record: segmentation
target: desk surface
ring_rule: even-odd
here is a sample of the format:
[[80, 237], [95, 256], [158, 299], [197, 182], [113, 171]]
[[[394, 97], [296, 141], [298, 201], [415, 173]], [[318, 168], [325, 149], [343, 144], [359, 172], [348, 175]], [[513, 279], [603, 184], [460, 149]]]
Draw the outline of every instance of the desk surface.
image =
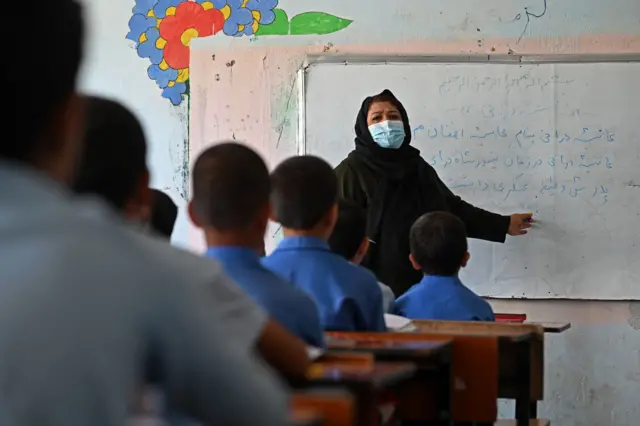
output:
[[422, 363], [423, 362], [438, 359], [447, 358], [451, 355], [452, 340], [417, 341], [373, 340], [345, 339], [327, 336], [327, 346], [329, 350], [340, 351], [366, 352], [385, 361], [405, 361]]
[[539, 325], [543, 327], [545, 333], [561, 333], [571, 328], [571, 323], [561, 322], [528, 322], [527, 320], [526, 324], [532, 324]]
[[417, 368], [413, 363], [386, 363], [378, 362], [370, 366], [338, 366], [332, 365], [324, 366], [320, 363], [313, 364], [309, 370], [307, 377], [310, 384], [317, 385], [321, 385], [338, 384], [348, 386], [367, 386], [378, 389], [382, 389], [396, 384], [414, 376]]
[[321, 426], [323, 423], [322, 416], [318, 412], [310, 410], [294, 408], [290, 410], [289, 420], [287, 424], [289, 426]]

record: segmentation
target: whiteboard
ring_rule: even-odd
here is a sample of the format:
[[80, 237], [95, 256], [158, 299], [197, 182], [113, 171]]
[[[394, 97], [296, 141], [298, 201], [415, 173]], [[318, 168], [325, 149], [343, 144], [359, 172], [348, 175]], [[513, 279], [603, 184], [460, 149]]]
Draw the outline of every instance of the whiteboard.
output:
[[640, 83], [640, 62], [580, 63], [528, 63], [515, 61], [492, 62], [381, 62], [375, 63], [319, 62], [307, 66], [304, 71], [304, 86], [301, 90], [300, 152], [320, 156], [335, 166], [354, 148], [354, 125], [362, 100], [388, 87], [406, 106], [414, 137], [412, 142], [452, 191], [474, 205], [497, 213], [534, 212], [536, 226], [526, 237], [509, 237], [506, 245], [470, 240], [471, 262], [462, 272], [463, 281], [481, 295], [502, 298], [640, 299]]

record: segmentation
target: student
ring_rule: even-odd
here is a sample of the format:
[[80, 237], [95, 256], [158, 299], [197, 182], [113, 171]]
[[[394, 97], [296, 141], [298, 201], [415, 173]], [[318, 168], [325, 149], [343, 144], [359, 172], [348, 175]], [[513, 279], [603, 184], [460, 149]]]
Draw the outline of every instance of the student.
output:
[[156, 189], [152, 189], [152, 200], [149, 224], [152, 230], [170, 241], [173, 232], [178, 213], [177, 205], [174, 203], [170, 196]]
[[[20, 47], [2, 60], [5, 76], [14, 61], [20, 64], [22, 72], [15, 75], [7, 102], [13, 106], [11, 119], [5, 116], [7, 135], [0, 145], [0, 266], [0, 425], [124, 425], [135, 388], [144, 378], [143, 362], [154, 353], [170, 407], [182, 410], [206, 424], [281, 425], [288, 419], [288, 396], [279, 382], [255, 359], [232, 340], [220, 324], [220, 310], [230, 313], [232, 309], [243, 328], [265, 324], [265, 313], [241, 295], [224, 274], [218, 264], [178, 250], [123, 225], [102, 203], [74, 200], [67, 186], [75, 169], [84, 107], [75, 89], [82, 56], [84, 33], [81, 6], [73, 0], [38, 3], [38, 13], [30, 17], [31, 33], [20, 40]], [[231, 306], [223, 306], [213, 286], [226, 291]], [[57, 49], [40, 49], [42, 40], [55, 40]], [[43, 64], [52, 64], [41, 73]]]
[[248, 147], [235, 143], [220, 143], [206, 150], [197, 158], [193, 172], [193, 198], [189, 206], [189, 214], [194, 224], [203, 229], [208, 248], [207, 256], [221, 262], [226, 272], [251, 297], [287, 329], [311, 346], [324, 347], [323, 331], [315, 302], [305, 293], [267, 269], [260, 262], [260, 256], [264, 248], [264, 238], [271, 211], [269, 199], [270, 193], [269, 171], [261, 157]]
[[[328, 243], [331, 249], [351, 262], [358, 265], [361, 263], [368, 249], [370, 241], [366, 234], [366, 214], [363, 210], [351, 203], [344, 200], [340, 200], [339, 205], [339, 213], [337, 221]], [[383, 308], [385, 313], [392, 313], [395, 296], [390, 288], [382, 283], [378, 283], [382, 292], [383, 300]]]
[[282, 225], [284, 238], [274, 252], [263, 260], [264, 265], [311, 295], [319, 305], [321, 322], [326, 330], [365, 331], [386, 331], [382, 306], [382, 295], [374, 275], [362, 267], [350, 263], [342, 257], [332, 252], [327, 243], [337, 219], [338, 213], [337, 199], [338, 193], [337, 178], [331, 167], [323, 160], [310, 156], [292, 157], [280, 164], [271, 175], [272, 191], [273, 219]]
[[[146, 164], [147, 145], [140, 123], [132, 113], [117, 102], [95, 97], [87, 97], [83, 151], [74, 185], [76, 192], [98, 196], [129, 222], [146, 224], [156, 209], [150, 206], [154, 197], [149, 187], [149, 174]], [[248, 323], [242, 319], [246, 314], [242, 307], [248, 302], [253, 305], [244, 293], [234, 285], [231, 294], [226, 286], [211, 285], [219, 302], [217, 309], [224, 328], [229, 330], [230, 338], [240, 341], [242, 347], [251, 353], [257, 345], [260, 354], [270, 365], [284, 375], [292, 378], [304, 376], [309, 365], [305, 345], [264, 313], [260, 322]]]
[[446, 212], [433, 212], [421, 216], [412, 226], [410, 232], [410, 260], [414, 268], [424, 274], [423, 279], [409, 289], [406, 293], [396, 300], [395, 308], [398, 315], [413, 319], [465, 321], [495, 321], [491, 306], [483, 299], [475, 294], [460, 281], [458, 274], [460, 268], [465, 267], [470, 258], [468, 251], [466, 231], [464, 223], [458, 217]]

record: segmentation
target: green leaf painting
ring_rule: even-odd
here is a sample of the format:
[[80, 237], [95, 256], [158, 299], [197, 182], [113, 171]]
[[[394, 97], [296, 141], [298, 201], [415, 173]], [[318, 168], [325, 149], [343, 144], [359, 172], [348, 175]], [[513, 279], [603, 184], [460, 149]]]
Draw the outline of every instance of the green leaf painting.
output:
[[276, 9], [274, 12], [276, 16], [274, 22], [269, 25], [261, 26], [255, 36], [278, 35], [323, 35], [337, 32], [348, 27], [353, 21], [322, 12], [307, 12], [296, 15], [289, 20], [288, 15], [281, 9]]
[[287, 14], [284, 10], [280, 9], [274, 9], [275, 19], [271, 24], [267, 25], [260, 26], [256, 34], [257, 36], [276, 35], [289, 35], [289, 19]]
[[315, 34], [319, 35], [333, 33], [341, 30], [349, 26], [353, 21], [337, 17], [333, 15], [321, 12], [306, 12], [293, 17], [290, 22], [290, 35], [296, 35]]

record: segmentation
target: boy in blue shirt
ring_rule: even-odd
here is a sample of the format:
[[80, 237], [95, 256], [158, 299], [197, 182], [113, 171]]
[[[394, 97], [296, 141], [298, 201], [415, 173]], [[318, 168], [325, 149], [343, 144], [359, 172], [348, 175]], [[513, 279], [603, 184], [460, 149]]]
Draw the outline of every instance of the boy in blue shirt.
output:
[[[340, 200], [339, 205], [339, 215], [335, 226], [331, 236], [328, 241], [329, 246], [335, 253], [339, 254], [354, 264], [360, 265], [364, 258], [369, 248], [370, 241], [366, 234], [366, 214], [364, 210], [344, 200]], [[382, 292], [383, 300], [383, 308], [385, 313], [393, 313], [393, 308], [395, 296], [392, 290], [387, 286], [379, 282], [378, 284]]]
[[410, 260], [416, 270], [421, 270], [424, 274], [424, 278], [396, 300], [395, 308], [396, 314], [412, 319], [466, 321], [495, 321], [494, 314], [490, 304], [474, 293], [459, 280], [458, 273], [461, 267], [465, 267], [470, 258], [468, 249], [465, 225], [458, 217], [446, 212], [433, 212], [421, 216], [412, 226], [410, 232]]
[[269, 199], [271, 189], [268, 169], [260, 156], [248, 147], [235, 143], [220, 143], [206, 150], [197, 158], [193, 172], [193, 198], [189, 206], [189, 214], [195, 225], [203, 229], [208, 247], [207, 256], [221, 262], [226, 273], [252, 298], [286, 328], [308, 344], [317, 347], [324, 347], [323, 332], [316, 304], [308, 295], [261, 265], [260, 256], [264, 246], [264, 238], [271, 210]]
[[323, 160], [313, 156], [298, 156], [284, 161], [271, 173], [272, 191], [273, 219], [282, 225], [285, 238], [271, 255], [263, 259], [263, 264], [312, 296], [319, 306], [321, 322], [326, 330], [361, 331], [386, 331], [382, 303], [382, 293], [373, 274], [360, 266], [354, 265], [332, 251], [327, 243], [337, 220], [338, 212], [338, 184], [336, 175], [330, 165]]

